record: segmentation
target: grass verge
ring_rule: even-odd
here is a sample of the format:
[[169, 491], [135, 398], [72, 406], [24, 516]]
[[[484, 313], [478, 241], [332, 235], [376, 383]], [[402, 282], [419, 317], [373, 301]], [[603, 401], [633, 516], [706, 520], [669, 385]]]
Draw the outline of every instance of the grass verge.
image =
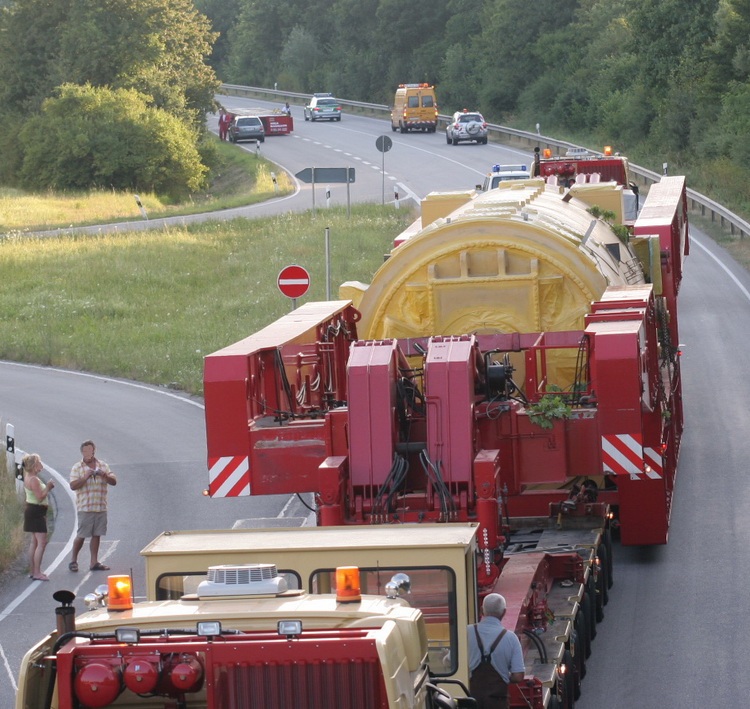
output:
[[331, 291], [335, 298], [339, 284], [349, 279], [368, 282], [392, 244], [392, 240], [414, 216], [408, 212], [378, 205], [355, 206], [349, 219], [345, 208], [299, 214], [289, 213], [273, 218], [204, 223], [188, 227], [97, 236], [70, 235], [53, 238], [18, 236], [0, 240], [0, 321], [4, 335], [0, 340], [0, 358], [100, 373], [174, 388], [201, 395], [203, 356], [245, 337], [289, 311], [292, 303], [277, 290], [276, 278], [282, 267], [294, 263], [305, 266], [311, 274], [311, 291], [297, 303], [326, 299], [324, 244], [325, 227], [330, 227]]
[[23, 549], [25, 535], [22, 530], [22, 517], [23, 507], [17, 495], [16, 490], [15, 478], [13, 472], [7, 469], [7, 457], [3, 454], [0, 459], [0, 569], [8, 568], [18, 559]]

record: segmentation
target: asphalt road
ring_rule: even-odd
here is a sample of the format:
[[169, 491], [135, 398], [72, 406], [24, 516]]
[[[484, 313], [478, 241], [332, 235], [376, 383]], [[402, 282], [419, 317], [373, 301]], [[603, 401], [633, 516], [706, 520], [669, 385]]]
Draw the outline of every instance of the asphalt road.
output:
[[[657, 548], [615, 548], [615, 583], [591, 656], [578, 709], [638, 709], [741, 706], [750, 692], [745, 663], [748, 639], [744, 609], [750, 564], [744, 523], [750, 511], [750, 493], [746, 479], [749, 384], [746, 374], [745, 333], [750, 332], [750, 277], [710, 240], [693, 230], [692, 252], [687, 263], [680, 303], [686, 421], [669, 545]], [[64, 481], [84, 438], [95, 438], [99, 453], [119, 475], [120, 484], [111, 491], [110, 531], [103, 543], [102, 556], [115, 571], [135, 571], [137, 593], [144, 593], [138, 551], [161, 530], [172, 528], [223, 528], [249, 518], [262, 525], [284, 517], [303, 524], [307, 511], [296, 498], [209, 500], [200, 495], [207, 480], [201, 403], [174, 392], [109, 379], [0, 362], [0, 419], [14, 423], [19, 448], [39, 452], [53, 474]], [[268, 138], [260, 150], [293, 173], [310, 166], [355, 167], [358, 179], [351, 191], [351, 201], [387, 201], [394, 185], [419, 198], [431, 190], [471, 188], [494, 162], [520, 162], [524, 155], [495, 146], [447, 145], [443, 134], [394, 134], [384, 121], [345, 115], [341, 123], [304, 123], [300, 107], [292, 107], [296, 122], [293, 136]], [[44, 564], [52, 583], [31, 582], [19, 574], [6, 576], [0, 587], [0, 709], [12, 708], [17, 674], [23, 650], [54, 626], [52, 591], [63, 586], [83, 595], [103, 579], [87, 572], [85, 549], [79, 575], [66, 570], [74, 518], [70, 497], [61, 484], [55, 494], [59, 514]], [[250, 215], [312, 206], [311, 187], [302, 185], [297, 195], [243, 211]], [[384, 133], [393, 139], [393, 149], [385, 155], [385, 175], [374, 140]], [[346, 203], [345, 185], [333, 187], [332, 201]], [[241, 99], [225, 98], [226, 107], [240, 106]], [[325, 204], [321, 185], [317, 204]]]

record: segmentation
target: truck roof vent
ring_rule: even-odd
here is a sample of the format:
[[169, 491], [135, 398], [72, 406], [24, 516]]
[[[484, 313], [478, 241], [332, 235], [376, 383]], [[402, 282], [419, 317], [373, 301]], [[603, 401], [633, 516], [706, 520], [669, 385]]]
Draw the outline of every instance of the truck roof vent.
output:
[[288, 588], [286, 580], [278, 574], [275, 564], [246, 564], [244, 565], [222, 565], [209, 567], [206, 580], [199, 584], [197, 591], [199, 597], [231, 596], [240, 595], [275, 595], [286, 592]]

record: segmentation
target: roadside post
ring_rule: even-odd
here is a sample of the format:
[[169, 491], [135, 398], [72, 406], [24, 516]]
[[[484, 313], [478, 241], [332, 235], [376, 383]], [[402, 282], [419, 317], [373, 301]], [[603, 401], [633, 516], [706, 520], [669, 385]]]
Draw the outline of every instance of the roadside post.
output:
[[134, 197], [137, 205], [143, 218], [147, 220], [148, 220], [148, 216], [145, 208], [144, 207], [138, 194], [135, 194]]

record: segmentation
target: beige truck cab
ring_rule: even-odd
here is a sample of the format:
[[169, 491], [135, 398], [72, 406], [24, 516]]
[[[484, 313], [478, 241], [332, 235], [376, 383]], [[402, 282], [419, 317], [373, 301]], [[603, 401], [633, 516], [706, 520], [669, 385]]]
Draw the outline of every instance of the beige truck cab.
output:
[[[164, 532], [141, 551], [146, 565], [147, 601], [133, 603], [130, 576], [110, 576], [106, 591], [101, 587], [85, 599], [91, 610], [75, 618], [71, 591], [56, 591], [58, 628], [32, 647], [22, 661], [16, 707], [22, 709], [98, 707], [235, 709], [352, 706], [364, 709], [451, 709], [476, 705], [466, 694], [466, 623], [476, 621], [476, 590], [474, 583], [476, 524], [447, 525]], [[445, 679], [451, 693], [438, 685]], [[465, 679], [457, 685], [450, 677]]]
[[395, 94], [393, 107], [391, 113], [391, 123], [392, 131], [404, 133], [414, 130], [429, 132], [435, 132], [438, 124], [438, 109], [434, 86], [426, 83], [400, 84]]

